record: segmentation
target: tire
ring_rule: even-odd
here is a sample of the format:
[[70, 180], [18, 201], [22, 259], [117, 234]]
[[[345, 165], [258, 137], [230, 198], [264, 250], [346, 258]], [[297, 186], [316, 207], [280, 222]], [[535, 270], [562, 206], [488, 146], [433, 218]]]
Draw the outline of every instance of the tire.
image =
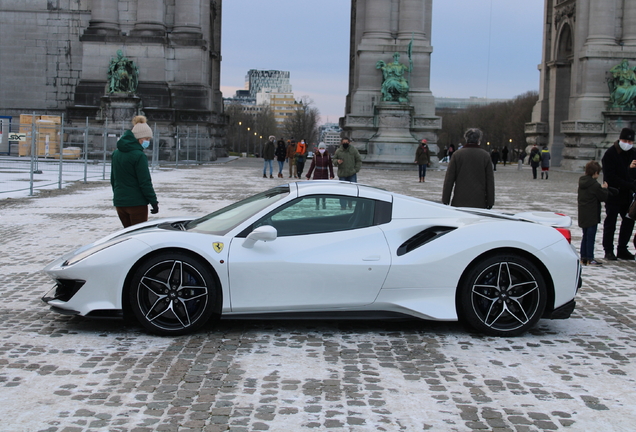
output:
[[458, 295], [458, 314], [460, 319], [481, 333], [493, 336], [518, 336], [536, 324], [543, 314], [545, 309], [547, 298], [546, 282], [536, 265], [523, 257], [513, 254], [497, 254], [483, 260], [472, 266], [462, 281]]
[[161, 254], [150, 258], [143, 262], [132, 277], [129, 292], [129, 304], [136, 318], [142, 326], [154, 334], [167, 336], [187, 334], [195, 331], [202, 327], [214, 314], [217, 298], [217, 288], [214, 276], [202, 260], [183, 253], [175, 252]]

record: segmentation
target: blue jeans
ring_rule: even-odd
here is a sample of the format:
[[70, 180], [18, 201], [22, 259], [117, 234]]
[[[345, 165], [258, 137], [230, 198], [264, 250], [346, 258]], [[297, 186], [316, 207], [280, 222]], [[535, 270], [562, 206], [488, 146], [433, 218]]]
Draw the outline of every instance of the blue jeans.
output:
[[278, 162], [279, 170], [279, 174], [282, 174], [283, 169], [284, 165], [284, 161], [276, 161]]
[[426, 176], [426, 172], [427, 164], [421, 165], [418, 164], [419, 173], [419, 177], [421, 177], [421, 178]]
[[590, 227], [582, 228], [583, 235], [582, 236], [581, 247], [580, 251], [581, 259], [589, 261], [594, 259], [594, 250], [595, 238], [597, 230], [597, 225], [595, 225]]
[[273, 160], [264, 160], [264, 165], [263, 174], [266, 175], [266, 171], [268, 166], [269, 166], [270, 177], [272, 175], [273, 169]]
[[357, 174], [353, 174], [353, 175], [345, 177], [339, 177], [339, 181], [357, 182]]

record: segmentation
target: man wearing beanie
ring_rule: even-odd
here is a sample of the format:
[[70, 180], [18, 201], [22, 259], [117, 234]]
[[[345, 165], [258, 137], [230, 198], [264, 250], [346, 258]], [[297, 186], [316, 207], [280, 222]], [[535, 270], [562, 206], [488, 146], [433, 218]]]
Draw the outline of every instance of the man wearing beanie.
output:
[[111, 176], [110, 180], [113, 191], [113, 203], [116, 208], [120, 220], [125, 228], [148, 220], [148, 203], [152, 206], [151, 213], [155, 214], [159, 211], [157, 198], [151, 180], [147, 158], [143, 150], [149, 146], [153, 133], [144, 116], [136, 116], [133, 120], [133, 130], [126, 130], [117, 143], [117, 149], [112, 153]]
[[442, 202], [457, 207], [491, 208], [494, 204], [495, 198], [494, 175], [492, 161], [487, 151], [479, 147], [482, 133], [479, 129], [468, 129], [464, 136], [466, 143], [461, 149], [454, 152], [447, 169], [443, 186]]
[[[623, 128], [617, 141], [607, 149], [602, 159], [603, 180], [611, 187], [619, 190], [618, 194], [608, 197], [605, 205], [606, 213], [603, 234], [603, 247], [605, 251], [605, 259], [610, 260], [622, 259], [629, 260], [634, 260], [634, 255], [626, 249], [634, 227], [634, 221], [626, 216], [632, 199], [632, 195], [636, 190], [636, 163], [635, 159], [636, 155], [633, 146], [636, 132], [630, 128]], [[616, 229], [617, 220], [619, 213], [622, 219], [619, 232], [617, 250], [614, 255], [614, 237]]]

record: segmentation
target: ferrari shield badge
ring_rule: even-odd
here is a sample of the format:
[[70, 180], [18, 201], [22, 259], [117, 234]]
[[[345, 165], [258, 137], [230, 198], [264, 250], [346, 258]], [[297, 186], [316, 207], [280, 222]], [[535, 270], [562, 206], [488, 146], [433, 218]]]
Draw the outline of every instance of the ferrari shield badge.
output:
[[219, 253], [223, 250], [224, 246], [224, 244], [220, 242], [214, 242], [213, 245], [213, 249], [218, 253]]

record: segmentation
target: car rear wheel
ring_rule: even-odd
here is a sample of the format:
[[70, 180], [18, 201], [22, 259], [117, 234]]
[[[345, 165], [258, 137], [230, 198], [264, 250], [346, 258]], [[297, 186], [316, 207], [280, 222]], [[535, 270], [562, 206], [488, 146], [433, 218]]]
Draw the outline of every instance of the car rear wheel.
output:
[[217, 290], [215, 279], [207, 267], [200, 259], [181, 253], [165, 253], [148, 259], [137, 269], [133, 277], [129, 293], [130, 306], [139, 322], [151, 332], [160, 335], [179, 335], [193, 332], [203, 326], [214, 313]]
[[520, 256], [512, 254], [499, 254], [488, 258], [478, 263], [471, 268], [464, 279], [458, 294], [458, 313], [461, 319], [478, 331], [492, 336], [515, 336], [521, 334], [533, 326], [540, 319], [544, 312], [547, 299], [546, 283], [538, 268], [530, 261]]

